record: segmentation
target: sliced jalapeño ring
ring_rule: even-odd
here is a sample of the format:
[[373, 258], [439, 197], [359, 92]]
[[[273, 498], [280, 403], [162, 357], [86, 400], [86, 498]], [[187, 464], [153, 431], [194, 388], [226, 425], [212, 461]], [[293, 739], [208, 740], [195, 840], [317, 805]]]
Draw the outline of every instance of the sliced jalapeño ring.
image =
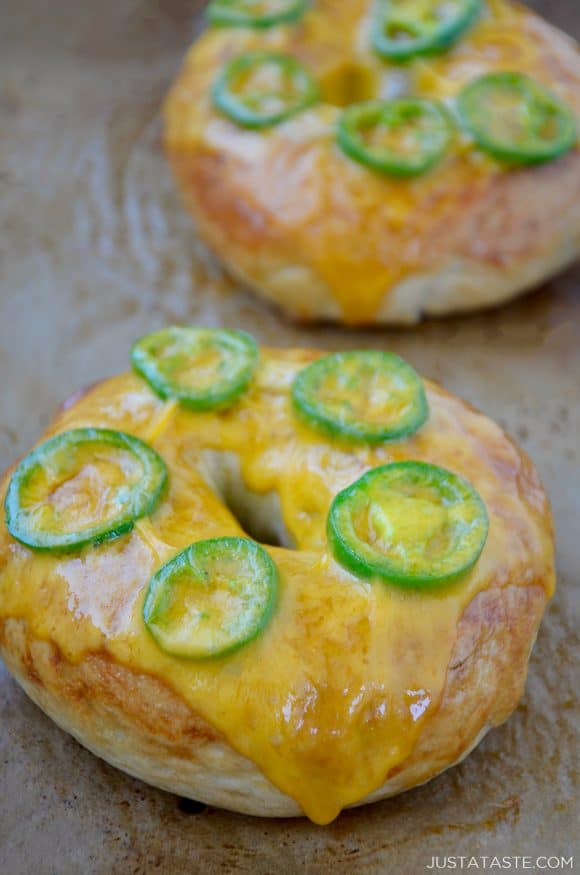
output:
[[485, 75], [472, 81], [460, 92], [457, 103], [460, 119], [481, 149], [498, 159], [515, 164], [532, 164], [552, 160], [573, 148], [577, 141], [577, 123], [573, 111], [554, 94], [531, 78], [518, 72], [498, 72]]
[[370, 470], [357, 481], [338, 494], [333, 501], [328, 518], [328, 536], [331, 549], [337, 561], [357, 576], [412, 588], [431, 587], [449, 583], [464, 575], [474, 567], [485, 545], [489, 524], [487, 511], [483, 501], [471, 484], [453, 472], [419, 460], [393, 463]]
[[189, 659], [201, 659], [223, 656], [250, 642], [264, 629], [273, 612], [277, 596], [278, 578], [277, 568], [267, 551], [256, 542], [242, 537], [222, 537], [195, 542], [160, 568], [150, 581], [143, 608], [144, 622], [160, 648], [171, 655]]
[[439, 162], [448, 146], [452, 130], [448, 115], [443, 107], [435, 101], [419, 98], [397, 98], [386, 101], [370, 101], [350, 106], [340, 115], [337, 131], [337, 141], [343, 152], [354, 161], [385, 174], [397, 177], [412, 177], [425, 173]]
[[167, 468], [155, 450], [139, 439], [122, 432], [99, 428], [78, 428], [58, 434], [37, 447], [21, 461], [11, 478], [5, 501], [7, 527], [12, 536], [27, 546], [40, 550], [68, 551], [115, 538], [131, 530], [136, 520], [151, 513], [158, 503], [167, 482]]
[[319, 92], [317, 84], [308, 70], [294, 57], [273, 51], [258, 50], [237, 55], [227, 63], [214, 82], [212, 93], [215, 106], [230, 119], [242, 127], [258, 129], [274, 126], [306, 109], [318, 99]]
[[211, 0], [207, 8], [206, 16], [211, 25], [221, 27], [246, 27], [263, 29], [283, 24], [287, 24], [297, 21], [306, 10], [309, 4], [308, 0]]
[[418, 56], [445, 52], [452, 47], [475, 21], [482, 8], [482, 0], [394, 0], [378, 0], [372, 24], [372, 44], [375, 51], [383, 59], [394, 62], [404, 62]]
[[394, 353], [376, 350], [363, 350], [334, 353], [320, 358], [299, 372], [292, 385], [292, 398], [295, 409], [307, 423], [333, 437], [349, 441], [376, 443], [409, 437], [426, 422], [429, 412], [427, 399], [421, 378], [410, 365]]
[[243, 394], [250, 384], [258, 359], [258, 349], [253, 337], [241, 331], [180, 326], [173, 326], [148, 335], [140, 339], [132, 348], [131, 359], [134, 370], [146, 380], [155, 393], [163, 399], [175, 398], [184, 406], [197, 410], [207, 410], [230, 406]]

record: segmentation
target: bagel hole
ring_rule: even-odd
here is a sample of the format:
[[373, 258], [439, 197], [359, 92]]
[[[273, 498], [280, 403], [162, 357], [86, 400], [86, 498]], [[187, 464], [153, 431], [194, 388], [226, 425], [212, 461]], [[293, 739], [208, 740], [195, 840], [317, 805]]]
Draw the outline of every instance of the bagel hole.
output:
[[359, 62], [349, 61], [341, 64], [331, 69], [320, 78], [320, 86], [324, 102], [342, 108], [372, 99], [377, 96], [378, 88], [377, 78], [375, 72], [371, 67]]
[[200, 469], [203, 476], [209, 486], [218, 496], [238, 522], [247, 536], [262, 544], [289, 549], [295, 549], [295, 544], [287, 531], [283, 521], [279, 497], [277, 493], [273, 491], [264, 494], [255, 492], [249, 489], [243, 478], [238, 457], [234, 453], [211, 450], [203, 450]]

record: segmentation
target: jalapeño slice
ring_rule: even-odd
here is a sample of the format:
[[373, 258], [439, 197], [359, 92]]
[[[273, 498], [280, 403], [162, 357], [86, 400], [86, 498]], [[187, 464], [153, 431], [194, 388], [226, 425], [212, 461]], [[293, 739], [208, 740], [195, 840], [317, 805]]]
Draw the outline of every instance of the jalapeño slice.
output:
[[338, 122], [337, 138], [339, 146], [350, 158], [377, 171], [399, 177], [409, 177], [422, 174], [435, 165], [441, 158], [450, 140], [451, 127], [445, 110], [435, 101], [417, 98], [398, 98], [387, 101], [372, 101], [353, 105], [344, 111]]
[[427, 400], [421, 379], [414, 369], [402, 359], [393, 353], [374, 350], [335, 353], [322, 357], [300, 371], [293, 383], [292, 396], [295, 408], [308, 423], [332, 436], [351, 441], [374, 443], [405, 438], [417, 431], [426, 421], [429, 413]]
[[335, 557], [340, 564], [361, 578], [374, 578], [407, 587], [428, 587], [447, 583], [467, 573], [476, 563], [486, 542], [489, 523], [485, 505], [476, 491], [466, 480], [443, 468], [419, 461], [407, 461], [387, 465], [373, 469], [337, 495], [332, 503], [328, 519], [328, 539]]
[[461, 120], [481, 148], [496, 158], [518, 164], [538, 163], [555, 158], [571, 149], [577, 141], [577, 126], [574, 114], [557, 96], [526, 75], [515, 72], [499, 72], [485, 75], [469, 83], [460, 93], [458, 99], [458, 108]]
[[372, 44], [375, 51], [384, 59], [397, 62], [405, 61], [420, 55], [440, 53], [449, 49], [474, 22], [482, 7], [482, 0], [378, 0], [372, 26]]
[[209, 23], [215, 26], [228, 27], [241, 27], [268, 28], [276, 25], [294, 22], [304, 13], [308, 5], [308, 0], [211, 0], [206, 12]]
[[241, 537], [222, 537], [200, 541], [192, 544], [160, 568], [150, 581], [143, 608], [144, 622], [160, 647], [166, 652], [179, 657], [198, 659], [225, 655], [254, 639], [266, 625], [273, 611], [277, 595], [278, 577], [276, 566], [265, 549], [255, 542]]
[[159, 397], [164, 399], [175, 398], [184, 406], [198, 410], [206, 410], [226, 407], [234, 403], [247, 388], [252, 378], [258, 358], [257, 345], [251, 336], [242, 331], [174, 326], [155, 332], [140, 339], [132, 348], [131, 359], [134, 368], [149, 384]]
[[244, 127], [258, 129], [275, 125], [305, 109], [318, 99], [318, 87], [312, 75], [293, 57], [275, 52], [259, 50], [238, 55], [227, 63], [215, 81], [212, 92], [214, 105], [233, 121]]
[[40, 445], [21, 461], [11, 478], [5, 502], [7, 528], [13, 537], [30, 547], [41, 550], [67, 551], [113, 539], [131, 530], [136, 520], [151, 513], [157, 505], [167, 481], [167, 469], [161, 457], [149, 446], [137, 438], [121, 432], [98, 428], [78, 428], [59, 434]]

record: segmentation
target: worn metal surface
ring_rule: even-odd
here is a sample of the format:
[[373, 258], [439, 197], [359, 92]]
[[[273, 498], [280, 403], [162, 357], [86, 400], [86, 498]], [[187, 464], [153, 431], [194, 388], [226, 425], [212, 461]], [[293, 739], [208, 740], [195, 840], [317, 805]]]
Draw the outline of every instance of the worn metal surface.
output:
[[[419, 873], [436, 854], [576, 854], [580, 870], [578, 778], [578, 684], [580, 577], [577, 560], [580, 507], [580, 270], [572, 270], [540, 291], [494, 313], [424, 325], [413, 331], [348, 332], [329, 328], [305, 330], [284, 323], [277, 314], [228, 282], [200, 245], [178, 203], [159, 148], [159, 103], [193, 31], [191, 2], [181, 0], [50, 0], [1, 0], [0, 71], [0, 465], [6, 465], [31, 444], [62, 398], [79, 386], [126, 367], [129, 344], [136, 336], [163, 323], [188, 320], [245, 327], [265, 342], [346, 347], [364, 344], [393, 348], [421, 369], [493, 415], [518, 438], [537, 463], [552, 498], [559, 540], [559, 589], [535, 648], [525, 700], [509, 723], [492, 733], [467, 761], [427, 786], [393, 800], [342, 815], [331, 827], [318, 828], [305, 821], [264, 821], [195, 807], [124, 776], [79, 747], [27, 700], [0, 665], [0, 871], [6, 875], [165, 873]], [[535, 7], [580, 36], [580, 8], [570, 0], [537, 0]]]

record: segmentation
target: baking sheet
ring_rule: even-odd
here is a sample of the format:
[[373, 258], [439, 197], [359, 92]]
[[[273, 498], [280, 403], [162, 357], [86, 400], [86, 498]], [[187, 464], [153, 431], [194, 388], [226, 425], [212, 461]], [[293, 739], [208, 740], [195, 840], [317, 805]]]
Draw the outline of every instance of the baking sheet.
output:
[[[0, 872], [4, 875], [44, 875], [140, 873], [420, 873], [435, 855], [575, 855], [580, 869], [578, 778], [579, 725], [578, 702], [580, 575], [577, 559], [580, 510], [580, 268], [573, 269], [536, 293], [493, 313], [429, 323], [413, 330], [357, 332], [327, 328], [299, 329], [226, 279], [199, 242], [179, 204], [160, 152], [159, 103], [194, 31], [193, 14], [202, 4], [180, 0], [0, 0], [0, 374], [0, 467], [5, 467], [37, 437], [61, 399], [78, 387], [127, 367], [128, 347], [137, 336], [166, 323], [190, 321], [246, 328], [263, 342], [341, 348], [369, 345], [394, 349], [414, 365], [494, 416], [516, 436], [536, 461], [552, 499], [558, 535], [559, 588], [534, 650], [525, 700], [508, 723], [490, 734], [469, 760], [426, 786], [391, 800], [345, 814], [324, 829], [303, 821], [254, 819], [192, 805], [129, 778], [90, 755], [56, 727], [23, 695], [0, 664]], [[532, 5], [580, 37], [580, 8], [571, 0], [538, 0]]]

